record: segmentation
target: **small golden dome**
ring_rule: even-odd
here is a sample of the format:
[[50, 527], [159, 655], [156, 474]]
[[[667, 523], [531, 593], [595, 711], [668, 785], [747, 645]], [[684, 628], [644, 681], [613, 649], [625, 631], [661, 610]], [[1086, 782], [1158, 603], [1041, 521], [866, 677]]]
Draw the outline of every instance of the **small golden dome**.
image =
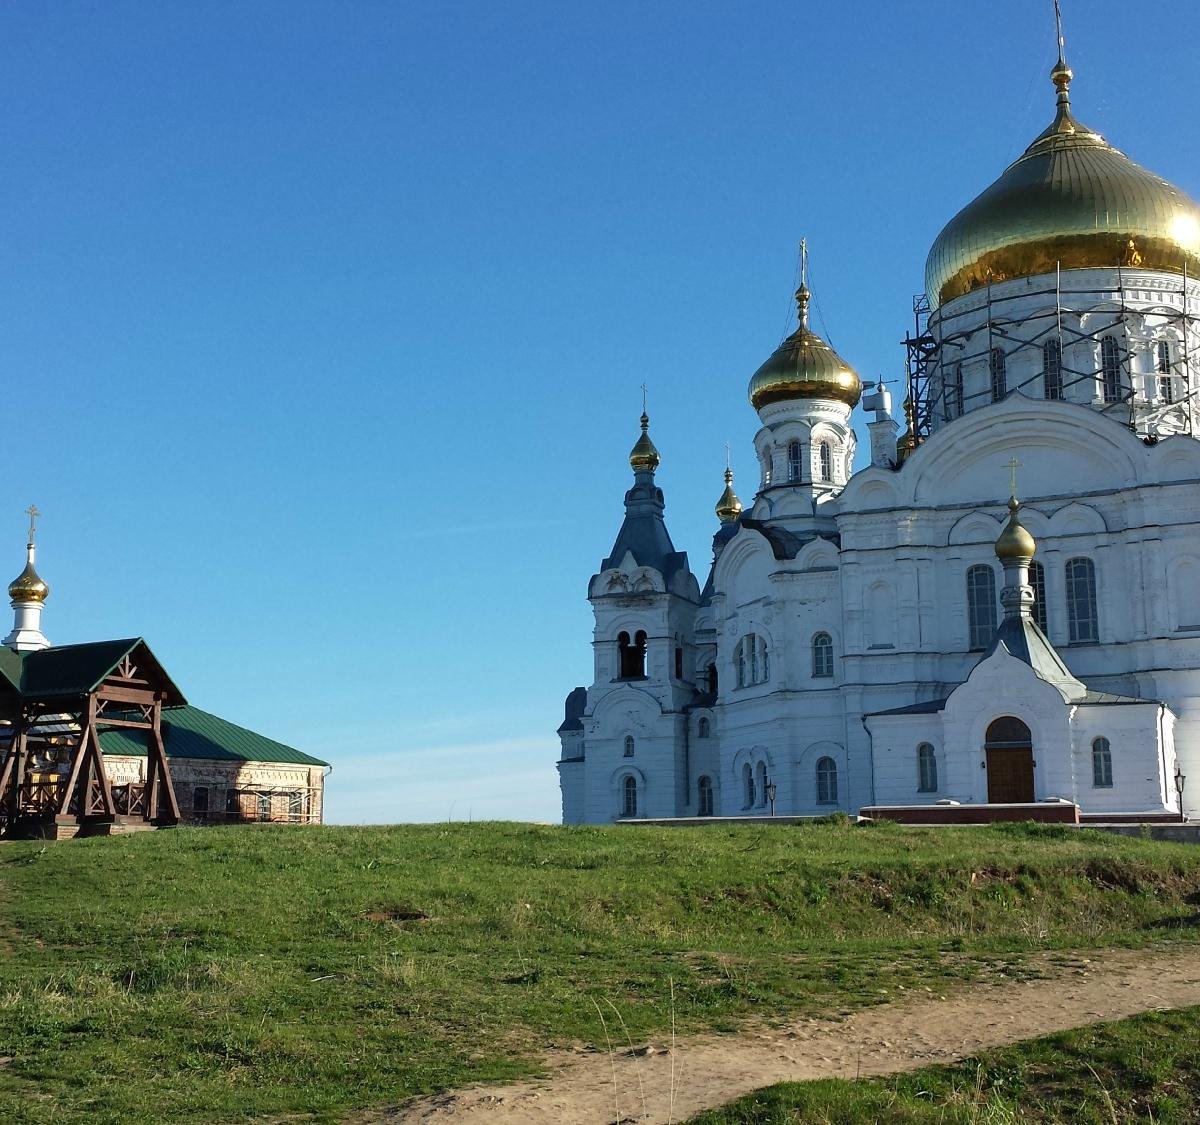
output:
[[31, 543], [27, 548], [27, 563], [20, 575], [10, 583], [8, 590], [11, 600], [15, 602], [29, 602], [44, 603], [48, 597], [49, 587], [36, 571], [34, 564], [34, 549]]
[[1200, 276], [1200, 207], [1181, 190], [1137, 164], [1071, 115], [1068, 91], [1072, 73], [1061, 57], [1050, 74], [1059, 95], [1056, 119], [996, 181], [954, 217], [935, 240], [926, 263], [926, 292], [935, 306], [991, 283], [1055, 272], [1057, 264], [1063, 269], [1127, 266]]
[[808, 307], [811, 295], [806, 285], [802, 284], [796, 294], [799, 313], [799, 326], [752, 376], [749, 386], [749, 398], [755, 409], [774, 402], [797, 399], [831, 399], [843, 402], [852, 407], [860, 401], [863, 387], [859, 376], [827, 343], [808, 328]]
[[731, 469], [727, 468], [724, 475], [725, 483], [725, 488], [715, 507], [715, 511], [722, 524], [736, 522], [743, 510], [743, 504], [732, 488], [733, 474]]
[[649, 436], [648, 431], [649, 418], [647, 414], [643, 412], [640, 419], [642, 432], [629, 455], [629, 462], [635, 473], [648, 471], [654, 473], [661, 461], [659, 453]]
[[1030, 533], [1019, 521], [1019, 512], [1020, 504], [1014, 496], [1008, 503], [1010, 514], [1009, 522], [997, 540], [995, 546], [996, 556], [1003, 562], [1025, 559], [1032, 559], [1036, 552], [1036, 542]]

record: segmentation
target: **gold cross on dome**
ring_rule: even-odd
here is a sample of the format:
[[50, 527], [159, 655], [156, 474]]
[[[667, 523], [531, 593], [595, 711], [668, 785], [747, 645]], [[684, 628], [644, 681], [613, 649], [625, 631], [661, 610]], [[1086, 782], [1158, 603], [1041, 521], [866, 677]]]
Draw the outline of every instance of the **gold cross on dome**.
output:
[[1006, 465], [1010, 473], [1010, 483], [1011, 495], [1014, 500], [1017, 498], [1017, 481], [1016, 477], [1017, 469], [1023, 466], [1014, 456]]
[[42, 514], [37, 508], [35, 504], [32, 504], [24, 511], [29, 517], [29, 521], [28, 543], [33, 544], [35, 540], [36, 526], [36, 519]]
[[647, 398], [648, 388], [646, 383], [643, 383], [639, 386], [643, 394], [643, 413], [646, 413], [647, 409]]

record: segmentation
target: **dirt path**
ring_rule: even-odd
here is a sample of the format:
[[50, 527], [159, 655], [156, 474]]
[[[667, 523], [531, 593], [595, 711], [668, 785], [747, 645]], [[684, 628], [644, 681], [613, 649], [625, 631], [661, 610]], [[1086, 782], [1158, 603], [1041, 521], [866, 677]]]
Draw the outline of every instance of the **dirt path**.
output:
[[357, 1121], [385, 1122], [444, 1122], [448, 1125], [542, 1123], [676, 1122], [767, 1085], [786, 1080], [880, 1075], [963, 1058], [983, 1049], [1148, 1010], [1200, 1004], [1200, 949], [1184, 946], [1167, 950], [1103, 952], [1030, 958], [1026, 966], [1046, 974], [1046, 979], [976, 985], [933, 996], [864, 1009], [838, 1021], [806, 1019], [777, 1028], [753, 1028], [734, 1035], [679, 1039], [674, 1050], [642, 1054], [557, 1051], [546, 1058], [548, 1077], [505, 1086], [477, 1087], [420, 1100]]

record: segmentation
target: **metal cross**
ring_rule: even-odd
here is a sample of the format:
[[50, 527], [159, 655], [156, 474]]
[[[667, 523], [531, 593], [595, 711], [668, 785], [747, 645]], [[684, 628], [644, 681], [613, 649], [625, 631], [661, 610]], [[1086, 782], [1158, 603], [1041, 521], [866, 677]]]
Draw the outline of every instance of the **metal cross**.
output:
[[807, 283], [807, 269], [808, 265], [807, 244], [806, 238], [802, 238], [800, 242], [801, 287], [806, 287]]
[[1014, 456], [1006, 465], [1010, 472], [1010, 480], [1011, 494], [1014, 500], [1017, 496], [1016, 470], [1022, 466]]
[[731, 468], [731, 452], [730, 441], [725, 441], [725, 451], [726, 467], [727, 469]]
[[28, 543], [33, 544], [35, 540], [36, 524], [36, 520], [42, 513], [37, 509], [35, 504], [31, 504], [25, 511], [29, 517], [29, 521]]
[[642, 383], [640, 387], [643, 393], [643, 413], [646, 413], [647, 409], [647, 396], [648, 388], [646, 383]]

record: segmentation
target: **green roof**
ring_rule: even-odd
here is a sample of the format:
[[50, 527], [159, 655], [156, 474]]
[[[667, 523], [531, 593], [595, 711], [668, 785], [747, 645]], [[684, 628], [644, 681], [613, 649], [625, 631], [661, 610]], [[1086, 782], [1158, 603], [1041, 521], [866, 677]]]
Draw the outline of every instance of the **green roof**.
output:
[[0, 660], [0, 672], [18, 688], [23, 698], [34, 700], [85, 696], [101, 684], [126, 655], [132, 655], [133, 661], [152, 685], [165, 693], [167, 706], [186, 704], [186, 700], [144, 641], [139, 638], [124, 639], [54, 647], [22, 653], [12, 653], [5, 648]]
[[[165, 747], [168, 758], [268, 762], [327, 767], [324, 761], [190, 705], [163, 710], [162, 721]], [[146, 752], [146, 733], [139, 730], [110, 729], [101, 731], [100, 740], [105, 755], [131, 755], [144, 756]]]

